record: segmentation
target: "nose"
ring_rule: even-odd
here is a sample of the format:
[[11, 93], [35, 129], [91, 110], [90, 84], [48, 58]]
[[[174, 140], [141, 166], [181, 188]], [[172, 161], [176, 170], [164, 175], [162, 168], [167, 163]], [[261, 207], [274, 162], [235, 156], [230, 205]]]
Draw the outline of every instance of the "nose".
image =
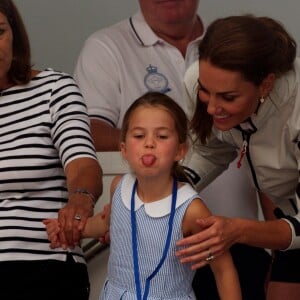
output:
[[210, 96], [208, 101], [207, 102], [207, 111], [210, 115], [214, 115], [216, 112], [218, 107], [217, 105], [217, 101], [215, 97], [214, 96]]
[[155, 146], [155, 141], [153, 137], [151, 136], [147, 136], [145, 139], [145, 147], [148, 148], [154, 148]]

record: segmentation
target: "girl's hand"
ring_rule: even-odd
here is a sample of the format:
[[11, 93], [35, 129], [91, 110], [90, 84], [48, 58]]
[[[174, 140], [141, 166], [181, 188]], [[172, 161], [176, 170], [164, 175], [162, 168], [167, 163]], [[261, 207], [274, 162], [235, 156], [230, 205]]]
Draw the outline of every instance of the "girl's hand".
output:
[[50, 243], [50, 248], [52, 249], [56, 248], [61, 247], [61, 245], [59, 241], [59, 236], [60, 228], [59, 223], [57, 219], [45, 219], [47, 220], [43, 220], [43, 224], [47, 225], [46, 226], [46, 229]]
[[218, 256], [222, 255], [226, 251], [237, 241], [236, 229], [234, 225], [234, 219], [223, 217], [212, 216], [196, 220], [202, 230], [198, 233], [183, 239], [177, 242], [177, 247], [184, 247], [176, 252], [176, 255], [182, 263], [192, 263], [192, 269], [196, 269], [208, 264], [211, 260], [206, 260], [209, 256], [213, 259]]
[[[105, 204], [103, 208], [103, 209], [100, 214], [102, 219], [107, 219], [111, 212], [111, 204]], [[110, 230], [106, 231], [104, 235], [99, 237], [99, 241], [103, 244], [107, 245], [110, 244], [110, 235], [109, 231]]]

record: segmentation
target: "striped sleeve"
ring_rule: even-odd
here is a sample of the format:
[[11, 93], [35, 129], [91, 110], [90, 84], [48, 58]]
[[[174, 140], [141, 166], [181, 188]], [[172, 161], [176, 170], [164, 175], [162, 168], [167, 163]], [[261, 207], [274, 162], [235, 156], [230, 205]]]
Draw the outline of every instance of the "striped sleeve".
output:
[[64, 74], [63, 76], [59, 77], [53, 86], [49, 106], [52, 125], [51, 128], [51, 133], [55, 146], [57, 149], [62, 162], [64, 166], [69, 162], [78, 157], [89, 157], [97, 159], [95, 154], [95, 150], [90, 133], [89, 120], [86, 106], [78, 87], [74, 80], [68, 75]]

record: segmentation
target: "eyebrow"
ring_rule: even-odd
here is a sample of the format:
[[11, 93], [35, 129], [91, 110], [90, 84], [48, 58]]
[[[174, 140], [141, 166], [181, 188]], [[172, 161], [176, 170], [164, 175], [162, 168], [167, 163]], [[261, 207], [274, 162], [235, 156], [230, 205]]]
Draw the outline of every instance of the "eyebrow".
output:
[[[162, 126], [158, 127], [155, 127], [154, 130], [172, 130], [170, 127]], [[131, 131], [136, 130], [147, 130], [147, 128], [139, 126], [135, 126], [137, 127], [133, 127], [129, 130]]]
[[[224, 95], [233, 93], [237, 93], [237, 91], [225, 91], [223, 92], [218, 92], [217, 95]], [[206, 92], [208, 92], [207, 88], [202, 84], [199, 78], [197, 80], [198, 84], [201, 88], [202, 89]]]

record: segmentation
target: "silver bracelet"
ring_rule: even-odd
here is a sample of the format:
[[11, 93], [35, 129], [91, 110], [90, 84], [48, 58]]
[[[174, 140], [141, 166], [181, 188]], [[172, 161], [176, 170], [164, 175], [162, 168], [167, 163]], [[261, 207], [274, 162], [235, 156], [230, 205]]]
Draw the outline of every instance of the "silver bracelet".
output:
[[87, 190], [85, 189], [79, 188], [77, 189], [71, 193], [71, 195], [74, 194], [83, 194], [89, 197], [92, 201], [93, 207], [95, 206], [97, 200], [93, 194]]

